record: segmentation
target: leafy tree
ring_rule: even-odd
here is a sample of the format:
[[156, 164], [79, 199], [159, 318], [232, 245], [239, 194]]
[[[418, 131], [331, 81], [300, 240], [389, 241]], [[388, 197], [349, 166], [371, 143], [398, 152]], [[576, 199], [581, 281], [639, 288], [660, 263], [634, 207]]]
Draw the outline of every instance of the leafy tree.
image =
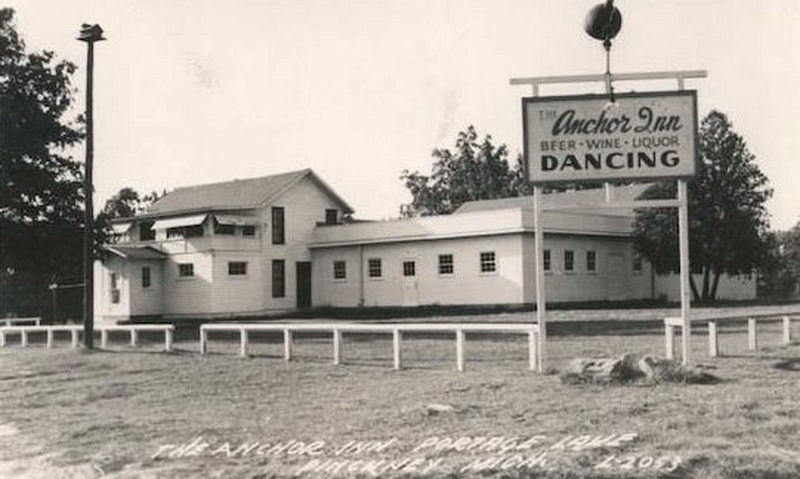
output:
[[433, 150], [434, 163], [431, 175], [404, 170], [401, 175], [401, 179], [412, 195], [412, 203], [401, 206], [401, 215], [406, 216], [447, 214], [456, 210], [459, 206], [468, 201], [518, 196], [529, 193], [529, 188], [523, 174], [522, 159], [518, 156], [513, 167], [509, 167], [508, 150], [505, 145], [495, 146], [488, 134], [480, 141], [474, 126], [469, 126], [466, 131], [459, 132], [453, 151], [443, 148]]
[[42, 305], [47, 305], [47, 284], [55, 278], [78, 280], [81, 276], [82, 195], [80, 190], [82, 178], [80, 166], [67, 153], [67, 148], [81, 140], [80, 118], [69, 120], [65, 118], [72, 104], [74, 91], [70, 80], [77, 67], [71, 63], [56, 60], [52, 51], [28, 53], [14, 25], [14, 10], [3, 7], [0, 11], [0, 315], [10, 312], [38, 314]]
[[[714, 300], [719, 280], [721, 274], [750, 274], [767, 261], [769, 249], [768, 214], [764, 205], [773, 192], [768, 186], [768, 180], [755, 163], [755, 157], [748, 149], [743, 138], [733, 130], [733, 126], [724, 113], [712, 111], [702, 120], [699, 133], [700, 159], [696, 176], [689, 184], [689, 233], [691, 270], [702, 273], [702, 290], [691, 277], [691, 286], [695, 300]], [[651, 262], [658, 273], [678, 272], [679, 263], [676, 210], [657, 208], [637, 211], [634, 235], [636, 249]], [[676, 182], [654, 184], [642, 196], [648, 199], [676, 197]]]
[[109, 244], [111, 237], [111, 220], [119, 218], [124, 218], [133, 217], [147, 210], [153, 203], [166, 194], [166, 189], [160, 193], [153, 191], [149, 194], [141, 195], [131, 187], [122, 187], [117, 193], [107, 200], [103, 208], [96, 218], [97, 234], [96, 238], [98, 245]]

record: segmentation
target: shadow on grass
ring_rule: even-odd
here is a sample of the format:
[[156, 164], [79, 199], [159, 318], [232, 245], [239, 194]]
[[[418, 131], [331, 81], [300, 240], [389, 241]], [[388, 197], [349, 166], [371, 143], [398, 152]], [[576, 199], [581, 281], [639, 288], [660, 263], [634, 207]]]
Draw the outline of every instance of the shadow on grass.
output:
[[800, 358], [788, 358], [772, 365], [776, 369], [796, 372], [800, 372]]

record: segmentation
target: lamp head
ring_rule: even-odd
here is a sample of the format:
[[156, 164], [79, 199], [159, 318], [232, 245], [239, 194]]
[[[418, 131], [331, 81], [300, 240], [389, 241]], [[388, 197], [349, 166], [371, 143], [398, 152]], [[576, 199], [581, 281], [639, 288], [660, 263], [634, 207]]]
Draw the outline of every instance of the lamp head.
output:
[[595, 5], [588, 13], [585, 20], [584, 29], [592, 38], [603, 41], [607, 41], [612, 39], [619, 33], [622, 23], [622, 17], [619, 9], [613, 6], [613, 1], [607, 1], [606, 3]]
[[88, 43], [105, 40], [103, 36], [103, 29], [97, 24], [92, 25], [83, 23], [81, 27], [81, 30], [77, 39]]

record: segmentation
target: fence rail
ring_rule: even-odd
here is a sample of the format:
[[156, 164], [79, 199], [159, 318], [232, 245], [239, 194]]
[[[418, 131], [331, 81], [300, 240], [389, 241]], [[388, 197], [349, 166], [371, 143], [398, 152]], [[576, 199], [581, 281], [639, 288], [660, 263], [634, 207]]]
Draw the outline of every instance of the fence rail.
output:
[[[79, 347], [79, 336], [83, 329], [83, 325], [37, 325], [35, 326], [10, 326], [0, 327], [0, 347], [5, 347], [7, 343], [7, 336], [11, 334], [19, 334], [21, 347], [27, 347], [29, 343], [29, 334], [34, 333], [46, 333], [46, 347], [53, 348], [55, 332], [69, 332], [71, 337], [71, 347]], [[170, 352], [172, 348], [175, 329], [173, 325], [137, 324], [139, 325], [96, 325], [94, 329], [101, 334], [101, 349], [106, 349], [108, 345], [110, 332], [128, 332], [130, 336], [130, 343], [133, 347], [138, 345], [138, 336], [140, 332], [164, 332], [164, 339], [165, 351]]]
[[408, 323], [386, 324], [340, 323], [230, 323], [224, 324], [216, 323], [200, 325], [200, 354], [207, 354], [209, 332], [238, 332], [240, 337], [240, 356], [248, 356], [249, 333], [271, 331], [283, 332], [284, 344], [284, 359], [289, 362], [292, 357], [293, 336], [295, 332], [319, 332], [331, 334], [333, 346], [333, 364], [342, 364], [343, 333], [379, 333], [392, 334], [393, 354], [393, 367], [397, 370], [402, 369], [402, 348], [403, 333], [434, 332], [453, 333], [456, 340], [456, 369], [462, 372], [465, 368], [465, 349], [466, 333], [493, 333], [528, 334], [529, 368], [536, 369], [536, 336], [538, 332], [538, 326], [534, 324], [510, 323]]
[[20, 323], [33, 323], [33, 325], [41, 325], [41, 317], [16, 317], [14, 318], [6, 318], [0, 319], [0, 323], [4, 323], [6, 326], [10, 326], [17, 325]]
[[[707, 323], [708, 329], [708, 349], [710, 358], [720, 356], [719, 328], [724, 323], [747, 321], [748, 339], [748, 350], [754, 351], [758, 349], [757, 326], [759, 320], [774, 322], [780, 321], [782, 325], [782, 333], [781, 344], [790, 344], [792, 340], [792, 323], [794, 318], [800, 316], [800, 310], [794, 311], [769, 312], [750, 314], [724, 314], [711, 316], [692, 318], [691, 323]], [[680, 317], [665, 317], [664, 321], [665, 333], [665, 356], [670, 359], [674, 359], [674, 344], [675, 330], [683, 325]]]

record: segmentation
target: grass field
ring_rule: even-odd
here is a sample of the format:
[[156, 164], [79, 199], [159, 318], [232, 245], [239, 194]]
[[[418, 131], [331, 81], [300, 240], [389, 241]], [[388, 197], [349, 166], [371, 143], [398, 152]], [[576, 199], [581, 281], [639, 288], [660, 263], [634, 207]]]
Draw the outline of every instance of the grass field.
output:
[[[284, 363], [278, 337], [254, 336], [251, 358], [237, 358], [238, 341], [218, 335], [211, 342], [211, 355], [198, 356], [196, 342], [178, 342], [175, 354], [159, 353], [160, 341], [129, 349], [121, 338], [111, 352], [85, 353], [69, 349], [65, 339], [55, 349], [8, 347], [0, 350], [0, 477], [219, 477], [449, 477], [690, 477], [701, 478], [800, 477], [800, 345], [779, 346], [780, 331], [776, 323], [760, 328], [761, 351], [747, 353], [743, 328], [724, 329], [721, 339], [725, 358], [707, 359], [705, 337], [699, 332], [693, 336], [694, 355], [723, 381], [716, 385], [640, 384], [621, 386], [574, 386], [562, 384], [556, 374], [539, 375], [528, 371], [525, 338], [486, 336], [467, 340], [467, 372], [455, 373], [455, 344], [451, 337], [413, 337], [404, 341], [404, 371], [392, 371], [390, 338], [344, 336], [344, 366], [332, 366], [330, 341], [322, 338], [299, 338], [294, 349], [295, 361]], [[601, 327], [587, 335], [565, 327], [549, 341], [549, 366], [557, 369], [572, 357], [663, 352], [663, 338], [658, 327], [635, 330], [635, 334], [602, 333]]]

